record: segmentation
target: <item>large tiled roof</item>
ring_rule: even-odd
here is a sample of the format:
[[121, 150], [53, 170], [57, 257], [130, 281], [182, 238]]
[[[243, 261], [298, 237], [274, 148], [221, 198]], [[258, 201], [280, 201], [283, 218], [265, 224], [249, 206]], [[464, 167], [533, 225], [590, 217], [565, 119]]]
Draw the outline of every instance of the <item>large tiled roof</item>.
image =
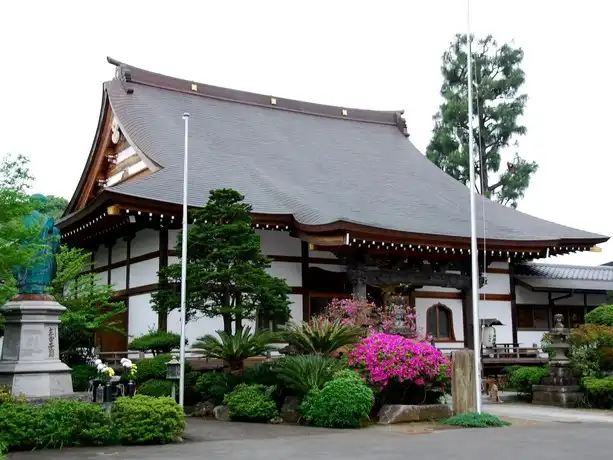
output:
[[[419, 152], [405, 134], [400, 112], [379, 112], [348, 109], [345, 116], [340, 108], [276, 99], [274, 106], [270, 97], [199, 85], [198, 91], [190, 91], [191, 82], [174, 79], [120, 64], [124, 77], [104, 83], [111, 106], [125, 133], [138, 149], [162, 168], [148, 177], [114, 186], [111, 190], [122, 194], [176, 204], [182, 202], [182, 175], [184, 135], [183, 112], [190, 112], [189, 157], [189, 205], [204, 206], [211, 188], [232, 187], [241, 192], [257, 213], [292, 215], [299, 224], [317, 226], [341, 222], [412, 233], [469, 238], [470, 234], [468, 189], [444, 173]], [[552, 223], [500, 205], [485, 199], [487, 238], [491, 240], [601, 242], [608, 237]], [[478, 221], [482, 220], [482, 204], [478, 201]]]
[[537, 263], [524, 263], [516, 266], [515, 273], [520, 276], [525, 276], [538, 277], [552, 279], [579, 280], [605, 281], [609, 281], [613, 282], [613, 266], [588, 266], [566, 265], [547, 264]]

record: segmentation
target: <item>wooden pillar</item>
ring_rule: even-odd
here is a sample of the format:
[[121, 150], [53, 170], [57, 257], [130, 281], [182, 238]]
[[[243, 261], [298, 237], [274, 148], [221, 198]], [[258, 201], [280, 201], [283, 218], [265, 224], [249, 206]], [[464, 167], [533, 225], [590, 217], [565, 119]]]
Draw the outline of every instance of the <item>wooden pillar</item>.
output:
[[112, 284], [112, 272], [111, 268], [112, 262], [112, 249], [115, 244], [115, 240], [114, 239], [109, 241], [103, 246], [107, 249], [107, 284], [110, 285]]
[[516, 301], [516, 284], [514, 274], [515, 269], [514, 264], [510, 263], [509, 266], [510, 286], [511, 298], [511, 310], [512, 332], [512, 340], [514, 344], [518, 344], [518, 313]]
[[471, 349], [475, 348], [474, 342], [473, 329], [473, 314], [472, 291], [471, 289], [461, 291], [463, 295], [462, 300], [463, 322], [464, 342], [466, 348]]
[[309, 321], [311, 314], [310, 304], [309, 287], [309, 276], [308, 278], [309, 270], [309, 243], [305, 241], [301, 241], [301, 273], [302, 295], [302, 311], [303, 321]]
[[458, 350], [453, 352], [452, 357], [452, 409], [454, 414], [458, 414], [476, 411], [476, 396], [475, 385], [480, 383], [475, 381], [474, 362], [474, 350]]
[[127, 293], [125, 302], [126, 306], [126, 317], [127, 315], [125, 336], [126, 344], [125, 348], [127, 351], [129, 340], [128, 336], [129, 324], [130, 295], [130, 282], [131, 260], [131, 242], [135, 235], [134, 233], [129, 233], [124, 237], [124, 241], [126, 241], [126, 271], [125, 288]]
[[[168, 245], [169, 244], [168, 237], [168, 228], [160, 228], [159, 233], [159, 269], [160, 271], [164, 268], [168, 266], [168, 252], [169, 254]], [[164, 312], [158, 312], [158, 330], [163, 331], [167, 331], [168, 315]], [[159, 272], [158, 273], [158, 283], [161, 283], [162, 281], [159, 276]]]

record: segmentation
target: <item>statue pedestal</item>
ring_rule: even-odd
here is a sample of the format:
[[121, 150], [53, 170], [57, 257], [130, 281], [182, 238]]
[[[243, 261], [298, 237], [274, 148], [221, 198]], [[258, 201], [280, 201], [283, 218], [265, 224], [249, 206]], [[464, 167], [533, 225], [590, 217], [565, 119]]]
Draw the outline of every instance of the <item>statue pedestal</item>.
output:
[[60, 323], [59, 315], [66, 310], [50, 296], [42, 295], [20, 295], [0, 308], [0, 312], [5, 316], [5, 326], [4, 341], [0, 357], [0, 385], [10, 385], [14, 395], [22, 394], [28, 397], [44, 397], [65, 396], [73, 393], [71, 373], [71, 369], [59, 359], [58, 327]]

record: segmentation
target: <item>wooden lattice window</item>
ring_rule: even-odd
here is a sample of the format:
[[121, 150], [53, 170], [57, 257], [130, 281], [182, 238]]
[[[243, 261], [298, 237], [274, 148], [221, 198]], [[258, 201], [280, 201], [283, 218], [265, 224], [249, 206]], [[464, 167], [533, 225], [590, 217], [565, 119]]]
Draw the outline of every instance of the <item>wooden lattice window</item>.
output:
[[426, 317], [427, 323], [426, 325], [428, 334], [432, 336], [436, 340], [455, 340], [453, 328], [453, 318], [452, 311], [445, 305], [439, 303], [432, 306], [427, 310]]

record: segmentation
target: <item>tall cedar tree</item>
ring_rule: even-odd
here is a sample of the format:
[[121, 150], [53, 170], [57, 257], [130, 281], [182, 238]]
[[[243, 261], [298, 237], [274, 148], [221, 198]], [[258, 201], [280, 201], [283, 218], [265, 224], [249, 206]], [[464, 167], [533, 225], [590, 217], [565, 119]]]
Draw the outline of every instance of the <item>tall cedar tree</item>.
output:
[[[238, 331], [242, 330], [242, 320], [286, 321], [289, 317], [289, 304], [288, 295], [291, 291], [285, 280], [270, 275], [265, 270], [270, 267], [270, 261], [261, 253], [259, 237], [252, 228], [251, 206], [243, 202], [244, 198], [240, 193], [231, 189], [217, 189], [210, 192], [206, 207], [189, 212], [194, 224], [188, 229], [187, 268], [187, 303], [186, 316], [190, 318], [199, 313], [209, 317], [222, 316], [225, 332], [232, 335], [232, 322]], [[181, 264], [177, 263], [160, 270], [161, 289], [153, 295], [153, 309], [159, 313], [166, 314], [180, 307], [180, 294]], [[181, 252], [181, 234], [177, 240], [177, 252]]]
[[[523, 159], [516, 153], [501, 171], [502, 153], [509, 147], [517, 147], [516, 137], [526, 134], [526, 127], [517, 122], [523, 114], [527, 99], [527, 94], [520, 94], [520, 88], [525, 80], [525, 75], [520, 66], [524, 56], [522, 49], [506, 44], [499, 46], [491, 35], [477, 41], [471, 36], [473, 65], [473, 101], [475, 152], [474, 158], [478, 192], [505, 205], [516, 207], [529, 185], [531, 177], [537, 170], [537, 164]], [[432, 138], [427, 150], [427, 157], [448, 174], [466, 185], [469, 184], [468, 157], [467, 36], [458, 34], [447, 52], [443, 53], [441, 70], [443, 78], [441, 91], [444, 101], [438, 113], [434, 115], [435, 125]]]
[[[29, 173], [29, 160], [21, 155], [14, 156], [6, 155], [0, 162], [0, 305], [2, 305], [17, 293], [16, 284], [13, 274], [13, 266], [30, 266], [36, 253], [42, 246], [34, 242], [42, 227], [37, 225], [26, 228], [24, 218], [30, 214], [35, 208], [35, 201], [28, 196], [27, 191], [30, 187], [32, 179]], [[26, 244], [29, 240], [31, 244]]]
[[97, 275], [86, 270], [91, 267], [91, 254], [86, 252], [79, 248], [69, 248], [63, 245], [56, 255], [57, 271], [50, 292], [60, 304], [67, 308], [61, 316], [61, 323], [59, 329], [59, 346], [62, 360], [70, 365], [87, 363], [93, 356], [93, 350], [96, 345], [95, 340], [95, 332], [108, 331], [124, 333], [118, 320], [118, 316], [126, 311], [124, 303], [112, 301], [113, 291], [112, 286], [98, 282]]

